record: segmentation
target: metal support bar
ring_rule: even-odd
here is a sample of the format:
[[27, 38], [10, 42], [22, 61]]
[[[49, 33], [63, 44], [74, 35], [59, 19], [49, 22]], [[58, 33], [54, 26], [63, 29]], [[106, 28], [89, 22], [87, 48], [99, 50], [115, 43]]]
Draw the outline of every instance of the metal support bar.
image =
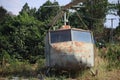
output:
[[113, 38], [113, 21], [117, 19], [116, 18], [112, 18], [107, 20], [111, 20], [111, 28], [110, 35], [109, 42], [114, 43]]

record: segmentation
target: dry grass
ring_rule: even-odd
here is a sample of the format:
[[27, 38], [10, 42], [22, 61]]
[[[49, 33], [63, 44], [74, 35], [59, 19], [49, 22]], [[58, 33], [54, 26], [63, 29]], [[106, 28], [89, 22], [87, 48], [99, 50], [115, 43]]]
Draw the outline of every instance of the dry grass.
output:
[[4, 78], [0, 77], [0, 80], [6, 80], [8, 79]]
[[93, 69], [96, 73], [97, 72], [96, 76], [92, 76], [90, 72], [90, 70], [85, 71], [83, 75], [78, 77], [77, 80], [120, 80], [120, 70], [116, 69], [113, 69], [110, 71], [107, 69], [108, 61], [104, 59], [99, 56], [100, 53], [96, 53], [95, 58], [95, 65]]
[[[120, 70], [118, 69], [113, 69], [109, 70], [107, 67], [108, 65], [108, 61], [106, 59], [102, 58], [101, 59], [101, 55], [100, 57], [101, 53], [97, 53], [99, 52], [97, 48], [97, 50], [95, 56], [95, 65], [92, 69], [96, 72], [98, 73], [94, 76], [91, 74], [90, 70], [83, 71], [76, 75], [78, 76], [73, 79], [71, 77], [69, 78], [65, 78], [65, 76], [60, 76], [56, 77], [58, 76], [49, 77], [45, 77], [45, 80], [120, 80]], [[36, 69], [38, 65], [36, 65], [31, 69], [35, 70]], [[0, 80], [6, 80], [6, 78], [0, 78]], [[31, 80], [36, 80], [39, 78], [36, 78], [32, 79], [34, 78], [30, 79]], [[107, 53], [103, 51], [102, 50], [102, 54], [105, 54]]]
[[[74, 78], [74, 79], [70, 77], [71, 78], [66, 78], [62, 79], [64, 78], [61, 79], [57, 77], [54, 77], [46, 78], [46, 80], [120, 80], [120, 70], [118, 69], [114, 69], [114, 68], [110, 70], [108, 69], [108, 65], [109, 61], [108, 63], [107, 59], [105, 59], [102, 57], [104, 53], [105, 54], [107, 54], [107, 49], [103, 49], [103, 51], [100, 51], [97, 49], [96, 48], [95, 59], [95, 66], [92, 68], [94, 72], [95, 70], [96, 74], [97, 75], [92, 75], [89, 69], [85, 71], [80, 72], [76, 75], [78, 76]], [[103, 53], [101, 54], [100, 52], [101, 52]]]

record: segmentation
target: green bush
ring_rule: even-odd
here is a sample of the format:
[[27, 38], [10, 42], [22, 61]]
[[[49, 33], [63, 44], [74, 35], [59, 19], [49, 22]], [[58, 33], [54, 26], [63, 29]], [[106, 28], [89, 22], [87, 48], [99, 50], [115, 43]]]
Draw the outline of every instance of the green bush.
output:
[[108, 68], [120, 68], [120, 45], [118, 44], [113, 44], [115, 45], [110, 45], [108, 46], [108, 50], [106, 54], [105, 55], [106, 60], [107, 59], [109, 63], [108, 64]]
[[32, 72], [32, 67], [29, 63], [29, 62], [26, 61], [22, 62], [18, 61], [20, 60], [15, 59], [11, 59], [11, 60], [8, 66], [1, 67], [0, 75], [1, 74], [4, 76], [15, 75], [24, 76], [28, 76], [32, 74], [29, 72]]
[[10, 62], [11, 59], [9, 54], [6, 50], [2, 49], [0, 55], [0, 66], [5, 67], [6, 64]]

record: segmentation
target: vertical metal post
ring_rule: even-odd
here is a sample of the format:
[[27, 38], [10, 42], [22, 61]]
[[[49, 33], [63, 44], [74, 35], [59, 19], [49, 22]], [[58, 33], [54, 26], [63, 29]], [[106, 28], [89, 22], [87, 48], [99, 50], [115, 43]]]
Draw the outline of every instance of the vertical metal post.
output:
[[111, 26], [110, 37], [109, 42], [114, 43], [113, 36], [113, 21], [117, 18], [112, 18], [107, 20], [111, 20]]
[[50, 37], [50, 31], [49, 29], [48, 35], [48, 39], [49, 45], [48, 43], [49, 47], [48, 45], [49, 48], [48, 53], [49, 51], [48, 56], [49, 54], [49, 60], [48, 58], [49, 62], [49, 67], [51, 67], [51, 61], [50, 63], [51, 58], [51, 54], [50, 50], [51, 52], [50, 43], [51, 43], [50, 40], [51, 40]]
[[111, 19], [111, 41], [113, 44], [113, 20], [115, 19]]
[[64, 25], [66, 25], [66, 20], [67, 22], [66, 15], [66, 11], [64, 14]]

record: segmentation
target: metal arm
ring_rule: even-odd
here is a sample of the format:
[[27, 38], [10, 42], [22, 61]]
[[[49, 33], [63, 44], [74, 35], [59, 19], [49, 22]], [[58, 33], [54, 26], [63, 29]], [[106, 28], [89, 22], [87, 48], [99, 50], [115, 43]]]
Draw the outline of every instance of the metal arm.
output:
[[69, 9], [74, 6], [81, 2], [85, 2], [85, 0], [75, 0], [71, 2], [63, 7], [63, 9], [66, 9], [64, 10]]
[[71, 2], [63, 7], [62, 8], [59, 12], [53, 19], [49, 24], [50, 27], [54, 25], [55, 25], [55, 24], [59, 18], [60, 18], [64, 15], [65, 11], [65, 10], [69, 9], [74, 6], [81, 2], [85, 2], [85, 0], [75, 0]]

